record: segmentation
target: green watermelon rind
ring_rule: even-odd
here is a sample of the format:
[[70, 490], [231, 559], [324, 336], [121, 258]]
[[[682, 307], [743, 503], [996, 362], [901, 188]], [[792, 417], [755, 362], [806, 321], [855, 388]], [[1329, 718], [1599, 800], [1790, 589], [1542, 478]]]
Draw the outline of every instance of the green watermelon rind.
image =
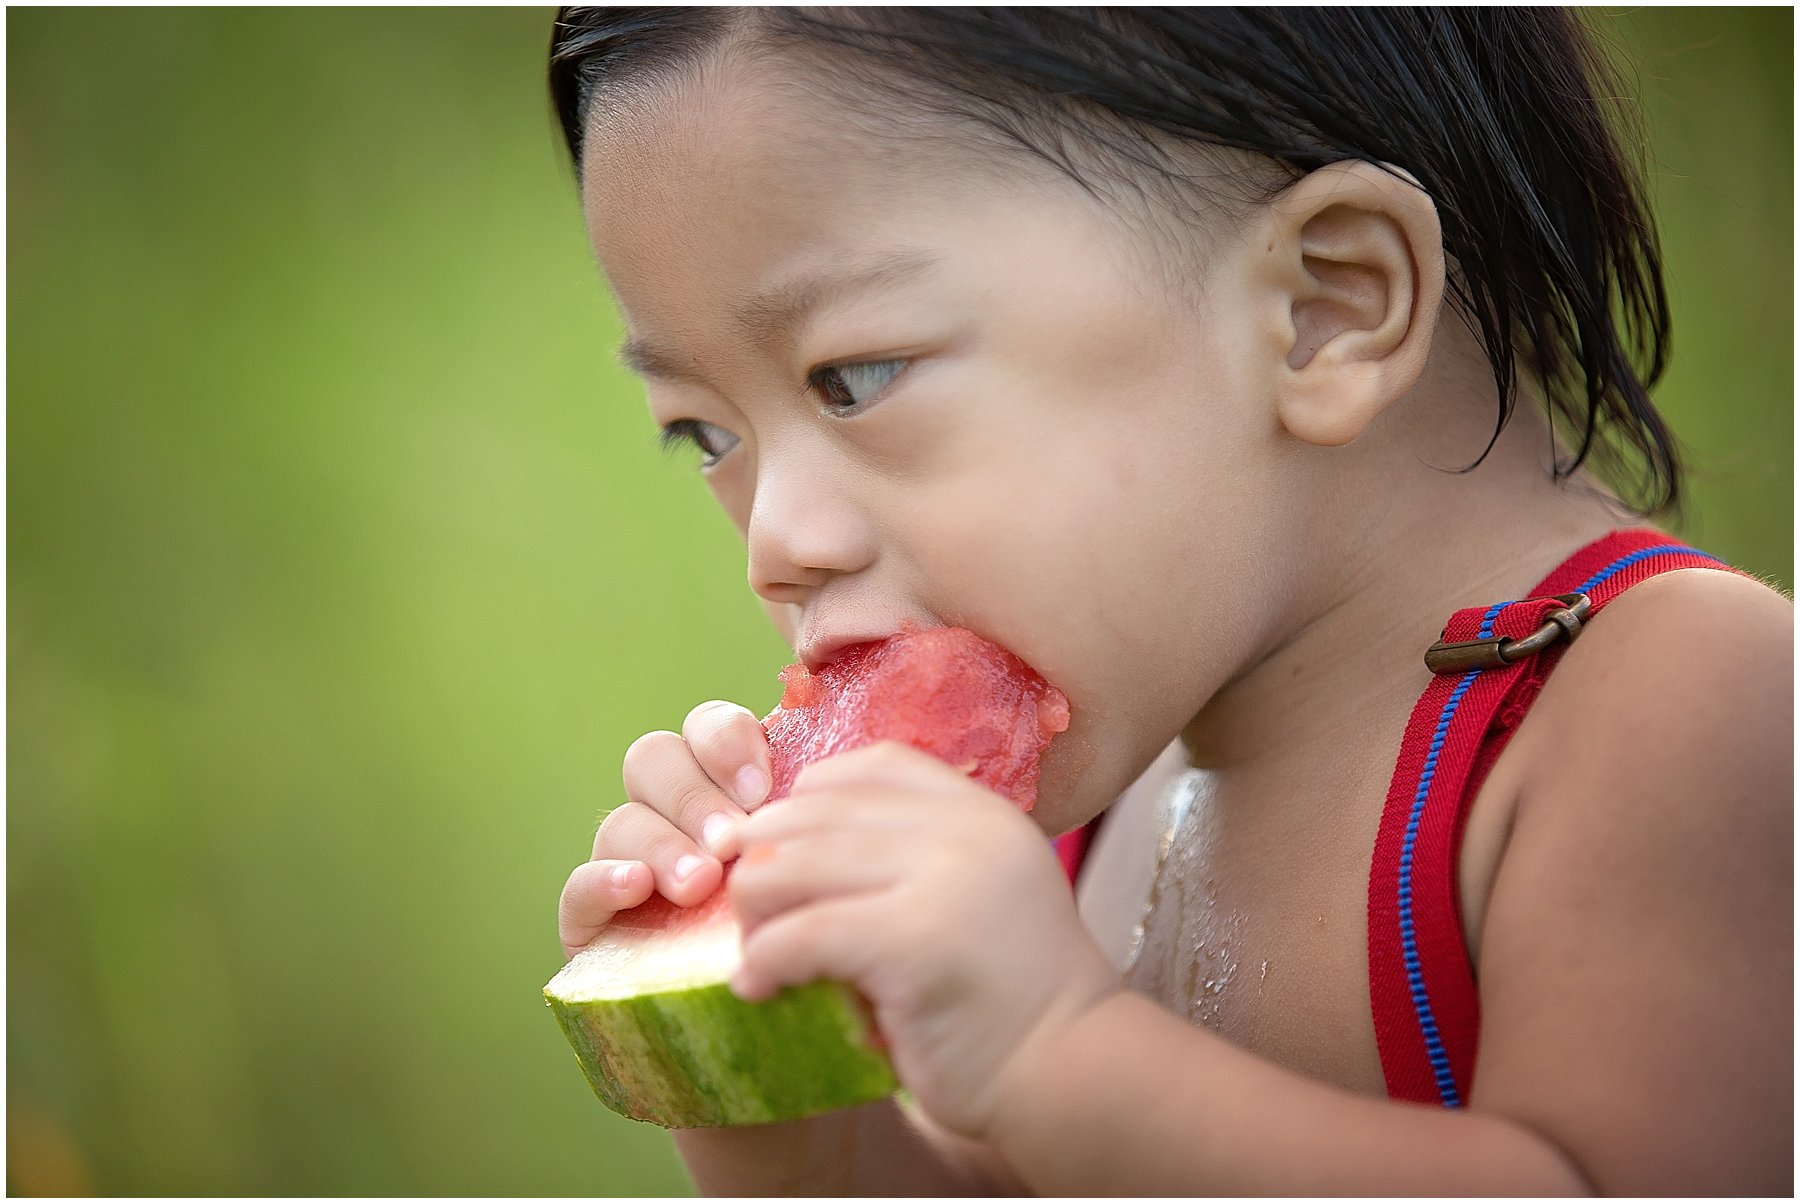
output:
[[566, 1000], [554, 993], [555, 979], [544, 989], [546, 999], [597, 1096], [611, 1109], [629, 1118], [671, 1128], [725, 1127], [798, 1119], [884, 1099], [899, 1088], [887, 1055], [875, 1043], [865, 1008], [849, 987], [827, 981], [786, 989], [770, 1000], [754, 1003], [740, 999], [722, 982], [611, 1000]]

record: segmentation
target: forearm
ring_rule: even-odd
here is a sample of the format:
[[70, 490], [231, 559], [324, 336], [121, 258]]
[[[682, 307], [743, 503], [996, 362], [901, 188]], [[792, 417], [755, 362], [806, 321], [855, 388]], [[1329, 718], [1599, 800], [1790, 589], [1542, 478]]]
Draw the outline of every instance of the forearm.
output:
[[889, 1100], [802, 1121], [739, 1128], [679, 1130], [674, 1135], [679, 1152], [702, 1195], [844, 1195], [961, 1196], [1015, 1193], [1021, 1185], [991, 1157], [970, 1143], [946, 1133]]
[[990, 1136], [997, 1153], [1023, 1172], [1031, 1190], [1044, 1195], [1582, 1195], [1593, 1190], [1568, 1158], [1542, 1137], [1503, 1118], [1378, 1100], [1308, 1080], [1189, 1025], [1141, 996], [1122, 992], [1097, 1005], [1065, 1031], [1024, 1048], [1012, 1071]]

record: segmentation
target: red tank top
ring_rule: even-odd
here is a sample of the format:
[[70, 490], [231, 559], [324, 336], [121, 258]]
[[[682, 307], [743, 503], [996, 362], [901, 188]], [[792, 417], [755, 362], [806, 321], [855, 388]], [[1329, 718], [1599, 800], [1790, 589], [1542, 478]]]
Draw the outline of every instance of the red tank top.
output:
[[[1461, 922], [1456, 869], [1468, 809], [1491, 767], [1522, 720], [1566, 646], [1592, 617], [1630, 586], [1664, 572], [1693, 567], [1738, 571], [1653, 529], [1614, 531], [1572, 554], [1523, 599], [1461, 610], [1454, 614], [1425, 658], [1434, 675], [1412, 711], [1382, 814], [1370, 874], [1368, 916], [1370, 993], [1377, 1044], [1390, 1098], [1460, 1107], [1467, 1097], [1474, 1070], [1479, 1024], [1478, 994]], [[1056, 839], [1056, 850], [1073, 884], [1099, 819]]]

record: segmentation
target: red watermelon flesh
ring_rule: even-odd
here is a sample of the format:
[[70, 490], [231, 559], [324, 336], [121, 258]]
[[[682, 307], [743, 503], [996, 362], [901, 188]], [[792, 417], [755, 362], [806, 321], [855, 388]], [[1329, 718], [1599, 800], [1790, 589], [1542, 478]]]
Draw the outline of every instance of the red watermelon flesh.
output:
[[1029, 811], [1036, 803], [1040, 757], [1054, 736], [1069, 726], [1068, 699], [1016, 656], [963, 628], [907, 626], [892, 638], [853, 646], [815, 673], [796, 663], [780, 674], [786, 686], [780, 706], [763, 720], [772, 754], [772, 800], [788, 794], [801, 768], [827, 757], [883, 740], [900, 741], [971, 773], [972, 778]]

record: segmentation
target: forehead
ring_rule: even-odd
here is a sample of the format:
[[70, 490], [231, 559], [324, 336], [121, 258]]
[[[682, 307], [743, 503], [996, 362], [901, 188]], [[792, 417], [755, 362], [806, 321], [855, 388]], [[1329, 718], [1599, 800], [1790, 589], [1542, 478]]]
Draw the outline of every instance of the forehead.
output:
[[781, 215], [791, 212], [792, 175], [813, 155], [832, 153], [816, 143], [829, 132], [740, 78], [740, 72], [710, 62], [636, 94], [593, 108], [584, 155], [583, 198], [589, 227], [611, 276], [614, 268], [629, 269], [640, 254], [663, 260], [696, 238], [738, 230], [761, 237], [781, 233]]
[[947, 250], [976, 208], [1017, 199], [1022, 191], [1061, 187], [1048, 168], [1038, 174], [967, 145], [946, 122], [940, 129], [854, 108], [804, 78], [799, 64], [727, 50], [675, 76], [595, 103], [590, 117], [584, 156], [583, 195], [587, 224], [602, 265], [630, 319], [644, 318], [654, 299], [743, 290], [793, 273], [802, 266], [878, 261]]

